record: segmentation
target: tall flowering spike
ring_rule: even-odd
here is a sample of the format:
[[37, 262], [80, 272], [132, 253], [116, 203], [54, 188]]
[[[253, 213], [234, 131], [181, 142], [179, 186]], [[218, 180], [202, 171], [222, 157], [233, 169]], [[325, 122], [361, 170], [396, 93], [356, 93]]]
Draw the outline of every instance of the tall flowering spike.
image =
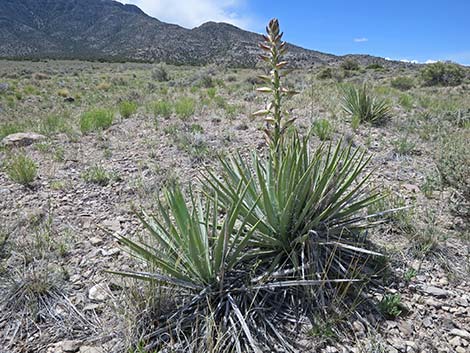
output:
[[266, 140], [275, 158], [278, 159], [282, 150], [282, 137], [289, 126], [293, 123], [295, 119], [286, 120], [282, 108], [282, 98], [291, 96], [296, 93], [282, 86], [281, 79], [288, 74], [284, 69], [288, 65], [287, 61], [283, 60], [283, 56], [287, 51], [286, 43], [282, 41], [283, 34], [280, 30], [279, 21], [276, 19], [272, 19], [266, 28], [267, 35], [263, 35], [264, 42], [260, 43], [259, 46], [264, 52], [259, 59], [266, 63], [269, 69], [269, 75], [263, 75], [258, 77], [267, 85], [256, 90], [261, 93], [269, 94], [271, 98], [266, 108], [260, 110], [253, 114], [255, 116], [260, 116], [264, 117], [266, 124], [266, 131], [265, 129]]

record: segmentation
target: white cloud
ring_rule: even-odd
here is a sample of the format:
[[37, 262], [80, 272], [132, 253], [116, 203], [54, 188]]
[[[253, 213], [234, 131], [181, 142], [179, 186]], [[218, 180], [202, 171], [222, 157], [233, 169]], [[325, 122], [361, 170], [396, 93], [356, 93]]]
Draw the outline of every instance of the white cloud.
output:
[[191, 28], [198, 26], [208, 21], [223, 22], [229, 23], [246, 29], [250, 27], [251, 23], [251, 19], [242, 12], [244, 0], [118, 0], [123, 3], [134, 4], [138, 6], [145, 12], [151, 16], [165, 22], [178, 24], [184, 27]]
[[354, 38], [353, 41], [357, 43], [366, 42], [368, 42], [369, 39], [364, 37], [359, 37], [361, 38]]
[[437, 60], [427, 59], [429, 60], [427, 60], [423, 63], [428, 64], [432, 64], [437, 62]]
[[417, 64], [420, 62], [417, 60], [401, 59], [398, 61], [405, 63], [410, 63]]

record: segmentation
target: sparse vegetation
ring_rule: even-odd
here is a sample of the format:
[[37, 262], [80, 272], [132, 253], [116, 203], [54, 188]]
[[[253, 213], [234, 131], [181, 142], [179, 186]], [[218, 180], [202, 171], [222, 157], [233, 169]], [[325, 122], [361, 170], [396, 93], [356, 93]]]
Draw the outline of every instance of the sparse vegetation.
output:
[[398, 76], [391, 80], [391, 85], [392, 87], [400, 90], [405, 91], [409, 90], [413, 88], [415, 84], [413, 78], [405, 76]]
[[195, 112], [195, 108], [196, 104], [195, 100], [189, 97], [181, 97], [175, 102], [174, 109], [176, 114], [180, 119], [185, 120], [186, 120], [192, 116]]
[[108, 172], [103, 166], [99, 165], [96, 165], [89, 167], [82, 175], [83, 180], [90, 183], [96, 184], [102, 186], [107, 186], [113, 178], [113, 177], [112, 173]]
[[82, 133], [86, 133], [98, 131], [107, 129], [112, 125], [114, 118], [114, 114], [111, 110], [107, 109], [95, 109], [89, 111], [82, 114], [80, 118], [80, 129]]
[[360, 69], [360, 66], [358, 62], [352, 59], [347, 59], [343, 61], [340, 66], [343, 70], [350, 71], [356, 71]]
[[5, 163], [4, 168], [7, 174], [11, 180], [17, 183], [25, 186], [29, 186], [33, 183], [37, 176], [37, 166], [35, 162], [29, 157], [23, 153], [19, 153], [11, 156]]

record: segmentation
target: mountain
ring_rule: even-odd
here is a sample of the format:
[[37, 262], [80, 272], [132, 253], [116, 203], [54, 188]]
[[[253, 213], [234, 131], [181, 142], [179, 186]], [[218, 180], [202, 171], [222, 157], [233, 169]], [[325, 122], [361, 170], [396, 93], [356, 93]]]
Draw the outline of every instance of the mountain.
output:
[[[0, 57], [19, 59], [35, 59], [50, 58], [54, 59], [121, 60], [155, 62], [163, 62], [182, 65], [202, 65], [214, 62], [237, 66], [255, 66], [259, 51], [257, 44], [262, 40], [261, 35], [243, 30], [229, 24], [209, 22], [193, 29], [187, 29], [180, 26], [162, 22], [147, 15], [135, 5], [127, 5], [111, 0], [0, 0]], [[344, 58], [290, 45], [289, 57], [298, 67], [340, 62]], [[382, 58], [358, 55], [352, 57], [362, 63], [379, 62], [384, 65], [391, 64]]]

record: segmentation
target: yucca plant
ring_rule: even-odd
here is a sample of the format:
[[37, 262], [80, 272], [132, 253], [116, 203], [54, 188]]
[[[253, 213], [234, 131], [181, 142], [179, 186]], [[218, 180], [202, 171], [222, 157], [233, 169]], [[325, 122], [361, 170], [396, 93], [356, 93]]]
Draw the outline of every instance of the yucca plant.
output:
[[261, 58], [269, 65], [270, 75], [261, 77], [268, 85], [258, 90], [272, 95], [269, 105], [254, 115], [264, 116], [267, 124], [266, 136], [270, 152], [268, 159], [254, 153], [249, 160], [239, 155], [221, 158], [222, 176], [209, 169], [200, 177], [205, 186], [203, 195], [189, 191], [190, 196], [187, 200], [179, 187], [167, 189], [154, 217], [142, 212], [137, 214], [156, 244], [140, 242], [118, 236], [121, 243], [148, 265], [149, 271], [118, 273], [125, 276], [158, 283], [177, 290], [169, 309], [154, 318], [155, 328], [144, 338], [145, 350], [159, 349], [168, 344], [170, 348], [187, 352], [205, 351], [224, 352], [298, 351], [294, 340], [305, 318], [314, 323], [316, 313], [326, 314], [326, 308], [330, 303], [345, 304], [351, 312], [355, 298], [346, 295], [370, 279], [377, 271], [369, 259], [381, 255], [363, 246], [367, 242], [362, 231], [377, 222], [377, 215], [367, 215], [366, 209], [381, 198], [380, 193], [368, 191], [369, 174], [364, 173], [370, 159], [362, 152], [340, 142], [311, 149], [308, 136], [303, 138], [295, 131], [287, 131], [294, 121], [283, 112], [282, 99], [295, 93], [283, 88], [281, 81], [287, 64], [282, 58], [286, 51], [277, 19], [269, 23], [262, 49], [268, 53]]
[[390, 116], [391, 112], [391, 107], [389, 103], [386, 99], [382, 99], [375, 96], [370, 92], [366, 84], [363, 84], [361, 87], [349, 86], [344, 87], [342, 99], [342, 107], [344, 111], [352, 117], [353, 122], [355, 121], [361, 123], [361, 122], [378, 123]]
[[[147, 349], [161, 348], [170, 339], [185, 343], [187, 334], [192, 337], [192, 344], [201, 346], [205, 344], [204, 339], [208, 334], [207, 330], [212, 330], [214, 335], [222, 335], [225, 347], [234, 346], [245, 347], [242, 352], [256, 348], [246, 317], [256, 295], [248, 278], [250, 270], [240, 266], [246, 255], [246, 247], [256, 228], [256, 224], [249, 225], [245, 222], [239, 222], [241, 207], [240, 202], [233, 204], [223, 216], [220, 212], [217, 198], [209, 199], [191, 193], [190, 201], [186, 200], [180, 188], [176, 186], [165, 192], [164, 199], [166, 206], [160, 201], [157, 216], [150, 216], [144, 212], [137, 214], [156, 244], [136, 242], [128, 238], [118, 236], [120, 242], [130, 249], [132, 254], [140, 258], [154, 269], [150, 272], [114, 272], [125, 276], [159, 283], [178, 288], [178, 301], [169, 313], [162, 313], [155, 331], [149, 336]], [[239, 189], [239, 194], [242, 198], [247, 190]], [[187, 346], [185, 351], [192, 351]]]
[[[240, 199], [238, 190], [242, 184], [247, 190], [240, 205], [240, 214], [247, 224], [257, 225], [257, 231], [250, 241], [251, 247], [258, 255], [262, 254], [273, 267], [286, 266], [296, 268], [303, 262], [300, 250], [313, 240], [325, 248], [325, 256], [339, 249], [347, 249], [350, 254], [356, 256], [363, 254], [367, 257], [372, 253], [357, 246], [364, 241], [359, 232], [374, 224], [368, 221], [373, 216], [366, 216], [366, 208], [381, 198], [380, 193], [368, 193], [367, 182], [371, 173], [361, 176], [369, 162], [364, 153], [344, 145], [340, 142], [335, 146], [321, 146], [312, 151], [309, 147], [308, 138], [300, 139], [296, 134], [285, 141], [284, 150], [280, 165], [276, 168], [272, 160], [264, 160], [254, 153], [249, 163], [241, 155], [220, 160], [224, 171], [222, 177], [218, 177], [209, 170], [204, 180], [217, 195], [222, 204], [229, 205]], [[352, 259], [346, 256], [338, 260], [338, 266], [330, 265], [329, 272], [335, 271], [334, 278], [347, 278], [346, 263]], [[326, 265], [326, 258], [314, 260], [322, 260]], [[304, 262], [302, 266], [312, 266]], [[291, 273], [296, 277], [295, 271]]]

